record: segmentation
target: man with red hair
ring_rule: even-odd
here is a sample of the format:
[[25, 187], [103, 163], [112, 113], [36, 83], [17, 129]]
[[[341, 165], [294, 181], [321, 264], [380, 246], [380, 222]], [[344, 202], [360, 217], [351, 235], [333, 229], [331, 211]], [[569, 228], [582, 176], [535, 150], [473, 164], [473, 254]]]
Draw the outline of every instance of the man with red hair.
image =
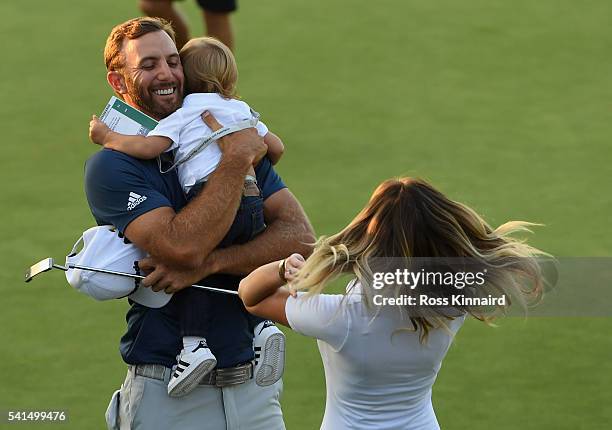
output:
[[[248, 328], [247, 313], [238, 297], [222, 294], [214, 295], [214, 305], [220, 315], [207, 340], [218, 361], [217, 367], [192, 393], [180, 398], [169, 398], [166, 388], [176, 356], [181, 351], [181, 340], [173, 302], [182, 289], [201, 280], [205, 285], [212, 277], [225, 288], [235, 288], [242, 276], [262, 264], [282, 258], [294, 251], [309, 253], [314, 234], [304, 211], [265, 157], [266, 147], [255, 130], [251, 128], [227, 135], [218, 141], [223, 154], [219, 165], [209, 178], [201, 193], [187, 203], [175, 172], [161, 174], [156, 160], [142, 160], [104, 148], [86, 162], [85, 187], [89, 204], [97, 223], [114, 225], [127, 239], [152, 257], [141, 263], [141, 269], [152, 272], [141, 282], [155, 290], [176, 293], [166, 306], [154, 310], [131, 301], [127, 316], [127, 330], [120, 343], [121, 356], [128, 366], [128, 374], [120, 390], [113, 398], [106, 415], [109, 428], [154, 430], [205, 428], [214, 430], [223, 429], [275, 430], [284, 428], [279, 401], [283, 381], [266, 387], [256, 386], [253, 377], [253, 334]], [[167, 116], [181, 106], [184, 78], [172, 28], [165, 21], [153, 18], [136, 18], [115, 27], [108, 38], [104, 53], [108, 83], [125, 102], [158, 120]], [[257, 181], [262, 192], [267, 229], [246, 244], [215, 249], [232, 224], [243, 192], [245, 174], [254, 161], [261, 158], [256, 170]], [[220, 129], [221, 125], [209, 114], [204, 120], [212, 130]], [[138, 204], [128, 205], [130, 193], [139, 194]]]

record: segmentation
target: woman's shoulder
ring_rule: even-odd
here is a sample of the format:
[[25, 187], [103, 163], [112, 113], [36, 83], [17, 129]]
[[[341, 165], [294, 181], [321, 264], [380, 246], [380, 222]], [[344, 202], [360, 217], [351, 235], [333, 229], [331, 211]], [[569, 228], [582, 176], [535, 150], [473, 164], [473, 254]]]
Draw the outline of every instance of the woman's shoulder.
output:
[[296, 297], [288, 297], [285, 308], [286, 316], [290, 327], [296, 332], [325, 341], [331, 345], [339, 346], [346, 337], [348, 322], [342, 304], [345, 296], [341, 294], [310, 294], [303, 292], [299, 292]]

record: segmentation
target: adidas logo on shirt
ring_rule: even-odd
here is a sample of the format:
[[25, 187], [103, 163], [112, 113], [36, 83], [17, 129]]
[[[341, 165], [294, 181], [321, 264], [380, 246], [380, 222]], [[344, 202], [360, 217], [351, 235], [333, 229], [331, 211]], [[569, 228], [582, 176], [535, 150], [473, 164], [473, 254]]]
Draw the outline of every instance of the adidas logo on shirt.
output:
[[142, 196], [136, 193], [132, 192], [130, 192], [127, 206], [127, 210], [130, 211], [148, 198], [146, 196]]

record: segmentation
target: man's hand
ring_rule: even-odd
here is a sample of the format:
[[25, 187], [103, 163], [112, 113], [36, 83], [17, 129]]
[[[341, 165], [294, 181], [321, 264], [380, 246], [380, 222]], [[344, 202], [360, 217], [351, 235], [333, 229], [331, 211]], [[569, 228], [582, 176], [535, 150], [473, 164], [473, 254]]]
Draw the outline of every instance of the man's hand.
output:
[[[244, 159], [249, 161], [249, 164], [255, 164], [264, 157], [267, 151], [267, 147], [264, 143], [263, 137], [259, 136], [255, 128], [249, 128], [232, 133], [221, 138], [217, 142], [219, 147], [225, 158], [232, 159]], [[202, 119], [211, 130], [216, 131], [223, 127], [207, 110], [201, 115]]]
[[143, 271], [148, 274], [141, 282], [142, 287], [151, 287], [153, 291], [160, 291], [164, 290], [167, 294], [175, 293], [197, 282], [202, 279], [201, 270], [177, 270], [156, 261], [152, 258], [148, 257], [143, 259], [138, 262], [139, 268]]
[[99, 145], [104, 145], [106, 139], [108, 135], [111, 131], [109, 127], [100, 120], [97, 116], [93, 115], [90, 122], [89, 131], [89, 136], [91, 141]]

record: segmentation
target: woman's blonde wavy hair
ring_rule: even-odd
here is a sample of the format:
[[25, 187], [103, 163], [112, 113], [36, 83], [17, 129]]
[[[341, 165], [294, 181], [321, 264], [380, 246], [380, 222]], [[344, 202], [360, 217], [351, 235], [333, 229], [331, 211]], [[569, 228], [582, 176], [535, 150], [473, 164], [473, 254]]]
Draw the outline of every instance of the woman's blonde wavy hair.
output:
[[[364, 280], [372, 279], [371, 261], [376, 259], [432, 257], [445, 258], [458, 257], [472, 259], [487, 268], [487, 277], [486, 289], [495, 295], [506, 294], [524, 303], [540, 300], [543, 289], [542, 274], [536, 258], [546, 254], [520, 240], [510, 237], [513, 233], [530, 231], [528, 227], [536, 224], [518, 221], [507, 222], [495, 229], [491, 228], [475, 211], [463, 204], [450, 200], [424, 180], [405, 177], [386, 180], [376, 188], [368, 203], [346, 228], [333, 236], [320, 238], [315, 245], [313, 253], [306, 262], [293, 285], [296, 289], [307, 290], [312, 294], [320, 293], [328, 283], [343, 274], [352, 274], [362, 283], [362, 292], [368, 299], [366, 303], [372, 303], [373, 290]], [[410, 315], [412, 329], [420, 331], [421, 341], [426, 341], [430, 329], [446, 327], [445, 322], [467, 312], [481, 321], [490, 322], [493, 318], [489, 308], [487, 314], [476, 306], [453, 307], [450, 313], [448, 308], [431, 311], [426, 315]], [[502, 314], [506, 309], [500, 307]]]

